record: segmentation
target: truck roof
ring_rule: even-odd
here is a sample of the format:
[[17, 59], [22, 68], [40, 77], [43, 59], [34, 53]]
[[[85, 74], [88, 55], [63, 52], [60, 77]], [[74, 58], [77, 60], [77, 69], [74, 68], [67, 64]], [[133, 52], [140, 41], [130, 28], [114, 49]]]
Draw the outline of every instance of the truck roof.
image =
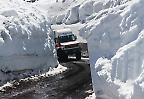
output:
[[55, 37], [62, 36], [69, 35], [73, 34], [71, 29], [69, 28], [65, 28], [63, 29], [55, 30], [55, 35], [54, 33]]
[[57, 33], [66, 33], [71, 32], [73, 31], [69, 28], [66, 28], [62, 29], [56, 30]]

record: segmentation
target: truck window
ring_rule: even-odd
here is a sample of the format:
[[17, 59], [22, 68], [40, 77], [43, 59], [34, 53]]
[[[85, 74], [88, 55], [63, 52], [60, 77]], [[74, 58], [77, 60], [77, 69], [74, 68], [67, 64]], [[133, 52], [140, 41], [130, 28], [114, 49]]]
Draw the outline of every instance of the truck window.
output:
[[72, 41], [75, 41], [76, 39], [74, 35], [75, 34], [71, 35], [63, 35], [59, 37], [61, 43]]

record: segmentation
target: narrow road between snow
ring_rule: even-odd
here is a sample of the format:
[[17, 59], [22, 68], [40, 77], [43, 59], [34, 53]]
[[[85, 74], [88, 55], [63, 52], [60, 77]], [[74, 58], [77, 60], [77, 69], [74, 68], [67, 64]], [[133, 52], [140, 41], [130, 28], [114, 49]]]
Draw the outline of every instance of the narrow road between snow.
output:
[[76, 61], [75, 59], [71, 58], [68, 62], [62, 63], [60, 64], [68, 68], [68, 70], [56, 76], [52, 77], [42, 78], [41, 80], [37, 81], [28, 81], [18, 82], [19, 84], [12, 88], [8, 88], [5, 92], [1, 92], [0, 95], [0, 99], [83, 99], [92, 93], [91, 79], [90, 72], [89, 64], [88, 63], [88, 59], [83, 59], [80, 61]]

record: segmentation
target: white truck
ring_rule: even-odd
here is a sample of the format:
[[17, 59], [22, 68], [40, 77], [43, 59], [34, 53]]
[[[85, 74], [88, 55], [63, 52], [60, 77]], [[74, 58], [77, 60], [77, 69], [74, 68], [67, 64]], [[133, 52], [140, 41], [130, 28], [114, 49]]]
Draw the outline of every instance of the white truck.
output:
[[78, 40], [77, 42], [77, 37], [73, 34], [71, 29], [67, 28], [64, 29], [56, 30], [55, 29], [54, 34], [56, 47], [58, 59], [61, 60], [67, 60], [69, 55], [75, 55], [77, 60], [80, 60], [81, 58], [81, 50]]

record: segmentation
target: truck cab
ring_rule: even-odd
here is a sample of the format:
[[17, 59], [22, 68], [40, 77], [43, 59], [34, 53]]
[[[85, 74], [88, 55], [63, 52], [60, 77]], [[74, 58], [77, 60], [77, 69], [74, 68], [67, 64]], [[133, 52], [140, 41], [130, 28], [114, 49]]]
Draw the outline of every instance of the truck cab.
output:
[[58, 59], [61, 60], [67, 60], [69, 55], [75, 55], [77, 60], [80, 60], [81, 58], [81, 49], [79, 45], [79, 42], [77, 41], [77, 37], [73, 34], [71, 29], [67, 28], [65, 29], [55, 30], [54, 33], [56, 47]]

